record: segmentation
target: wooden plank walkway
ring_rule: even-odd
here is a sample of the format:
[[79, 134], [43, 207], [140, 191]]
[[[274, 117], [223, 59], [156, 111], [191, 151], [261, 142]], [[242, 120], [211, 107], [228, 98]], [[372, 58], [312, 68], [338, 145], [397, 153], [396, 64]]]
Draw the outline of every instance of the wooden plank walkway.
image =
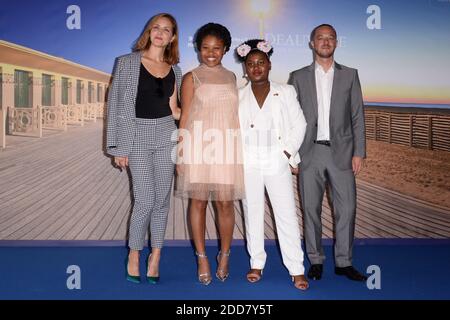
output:
[[[103, 153], [103, 122], [91, 123], [81, 127], [70, 126], [68, 132], [44, 131], [44, 138], [38, 138], [7, 136], [7, 148], [0, 152], [0, 240], [126, 240], [131, 206], [129, 175], [111, 167], [111, 160]], [[355, 235], [358, 238], [450, 238], [450, 209], [426, 203], [363, 181], [358, 181], [358, 206]], [[166, 239], [191, 239], [186, 217], [187, 201], [172, 197], [166, 235]], [[323, 203], [323, 238], [333, 238], [333, 216], [327, 198]], [[234, 239], [242, 239], [245, 233], [241, 202], [235, 202], [236, 218]], [[277, 238], [269, 202], [266, 200], [265, 235], [267, 239]], [[206, 239], [217, 239], [217, 229], [214, 218], [215, 214], [210, 204], [207, 210], [207, 222]], [[298, 205], [299, 227], [303, 229], [303, 224], [298, 192], [296, 198]]]

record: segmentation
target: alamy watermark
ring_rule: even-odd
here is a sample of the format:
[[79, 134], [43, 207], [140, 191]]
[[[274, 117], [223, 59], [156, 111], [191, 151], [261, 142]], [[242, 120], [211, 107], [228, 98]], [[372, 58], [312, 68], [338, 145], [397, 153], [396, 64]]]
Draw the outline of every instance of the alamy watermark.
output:
[[70, 275], [67, 279], [66, 281], [66, 285], [69, 290], [75, 290], [73, 289], [80, 290], [81, 288], [81, 268], [77, 265], [71, 265], [67, 267], [66, 272], [66, 273]]
[[67, 7], [66, 13], [69, 14], [66, 21], [66, 25], [69, 30], [75, 30], [73, 29], [80, 30], [81, 28], [81, 10], [79, 6], [77, 5], [71, 5]]
[[214, 165], [236, 165], [256, 166], [265, 170], [266, 174], [273, 172], [275, 175], [281, 167], [288, 166], [289, 159], [284, 153], [288, 147], [284, 145], [284, 139], [276, 129], [259, 130], [249, 125], [247, 130], [243, 130], [238, 128], [221, 130], [214, 128], [205, 128], [203, 121], [193, 121], [192, 125], [189, 130], [185, 129], [174, 130], [171, 137], [171, 141], [179, 141], [172, 151], [172, 161], [178, 165], [203, 165], [207, 166]]
[[367, 267], [366, 273], [371, 275], [367, 279], [366, 283], [367, 287], [370, 291], [375, 289], [380, 290], [381, 288], [381, 268], [377, 265], [371, 265]]
[[379, 30], [382, 28], [381, 21], [381, 10], [380, 6], [376, 5], [371, 5], [367, 7], [366, 13], [371, 15], [366, 19], [366, 25], [369, 30]]

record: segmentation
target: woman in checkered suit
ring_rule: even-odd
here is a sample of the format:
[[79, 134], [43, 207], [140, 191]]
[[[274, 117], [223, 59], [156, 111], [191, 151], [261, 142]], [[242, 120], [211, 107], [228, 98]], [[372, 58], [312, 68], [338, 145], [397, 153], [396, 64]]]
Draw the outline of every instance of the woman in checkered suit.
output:
[[181, 80], [181, 71], [177, 64], [179, 60], [177, 21], [170, 14], [160, 13], [151, 18], [144, 31], [136, 42], [132, 53], [117, 58], [111, 87], [108, 98], [107, 129], [107, 153], [113, 156], [115, 165], [121, 169], [130, 168], [133, 187], [134, 205], [129, 228], [129, 253], [126, 263], [126, 272], [127, 280], [140, 283], [139, 266], [140, 252], [143, 248], [147, 231], [150, 226], [151, 252], [147, 261], [147, 281], [155, 284], [159, 279], [159, 261], [165, 233], [174, 169], [171, 153], [176, 143], [176, 130], [175, 119], [179, 119], [181, 111], [178, 105], [178, 96]]

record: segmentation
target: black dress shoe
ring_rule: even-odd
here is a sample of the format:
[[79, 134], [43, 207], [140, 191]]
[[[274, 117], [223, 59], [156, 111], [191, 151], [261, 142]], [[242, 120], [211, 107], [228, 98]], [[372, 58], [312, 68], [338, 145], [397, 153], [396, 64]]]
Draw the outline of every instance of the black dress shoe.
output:
[[349, 267], [335, 267], [335, 274], [338, 275], [344, 275], [351, 280], [358, 281], [366, 281], [367, 279], [368, 278], [364, 275], [360, 273], [352, 266], [347, 266]]
[[312, 264], [310, 268], [307, 275], [309, 279], [318, 280], [320, 280], [322, 276], [323, 269], [323, 265], [321, 264]]

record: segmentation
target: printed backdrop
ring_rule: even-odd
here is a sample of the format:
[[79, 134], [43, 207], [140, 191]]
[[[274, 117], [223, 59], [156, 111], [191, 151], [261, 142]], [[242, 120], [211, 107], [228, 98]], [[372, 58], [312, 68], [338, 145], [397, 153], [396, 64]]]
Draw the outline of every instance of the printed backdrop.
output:
[[[111, 0], [105, 1], [93, 0], [50, 0], [42, 1], [32, 0], [10, 1], [2, 0], [0, 14], [0, 39], [18, 44], [57, 56], [110, 73], [116, 56], [127, 53], [150, 17], [157, 12], [169, 12], [175, 16], [180, 25], [181, 68], [186, 72], [199, 64], [192, 43], [193, 35], [200, 26], [210, 21], [222, 23], [232, 32], [234, 47], [246, 39], [264, 35], [274, 46], [272, 79], [283, 82], [287, 80], [289, 72], [310, 63], [312, 55], [308, 45], [309, 34], [314, 26], [323, 23], [330, 23], [337, 28], [340, 45], [336, 52], [336, 61], [359, 69], [365, 102], [430, 105], [439, 104], [450, 105], [450, 25], [450, 0], [341, 0], [337, 1], [325, 0], [226, 0], [222, 1], [186, 0], [155, 1], [151, 0]], [[243, 69], [233, 59], [232, 54], [228, 54], [223, 62], [241, 78]]]

